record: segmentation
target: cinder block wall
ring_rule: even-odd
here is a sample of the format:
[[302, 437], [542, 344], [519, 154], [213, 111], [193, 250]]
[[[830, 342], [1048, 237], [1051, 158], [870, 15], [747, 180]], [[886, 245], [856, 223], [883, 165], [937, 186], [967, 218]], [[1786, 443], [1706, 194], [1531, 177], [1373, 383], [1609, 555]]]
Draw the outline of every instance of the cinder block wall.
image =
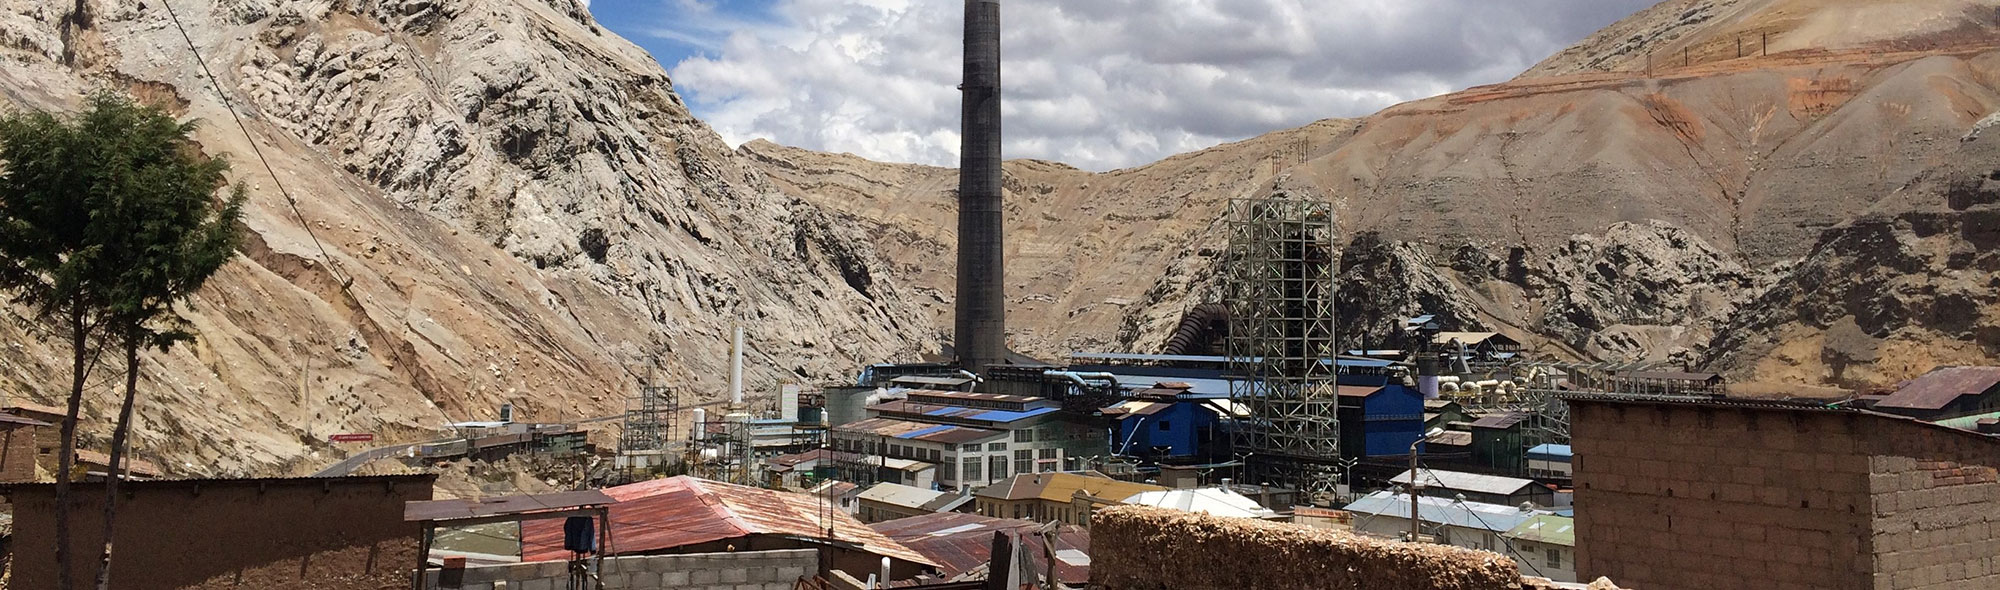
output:
[[[1989, 441], [1904, 420], [1857, 413], [1762, 408], [1573, 402], [1571, 426], [1575, 460], [1578, 578], [1610, 577], [1630, 587], [1660, 590], [1754, 587], [1778, 590], [1834, 588], [2000, 588], [1995, 522], [2000, 516], [2000, 484], [1990, 483], [1991, 466], [2000, 463], [2000, 440]], [[1986, 471], [1967, 466], [1983, 458]]]
[[1172, 588], [1178, 590], [1229, 589], [1299, 590], [1333, 588], [1391, 588], [1402, 590], [1509, 590], [1522, 587], [1523, 579], [1514, 561], [1497, 554], [1433, 544], [1416, 544], [1377, 540], [1334, 531], [1288, 524], [1225, 518], [1140, 506], [1121, 506], [1101, 510], [1093, 515], [1091, 586], [1107, 590]]
[[[800, 578], [817, 573], [818, 558], [816, 549], [784, 550], [606, 558], [602, 576], [606, 590], [791, 590]], [[568, 562], [552, 561], [508, 565], [471, 567], [460, 570], [431, 570], [426, 574], [427, 587], [449, 590], [560, 590], [567, 587]]]
[[1873, 496], [1873, 588], [1879, 590], [2000, 588], [2000, 439], [1991, 442], [1924, 429], [1899, 428], [1887, 430], [1867, 443], [1871, 447], [1869, 488]]

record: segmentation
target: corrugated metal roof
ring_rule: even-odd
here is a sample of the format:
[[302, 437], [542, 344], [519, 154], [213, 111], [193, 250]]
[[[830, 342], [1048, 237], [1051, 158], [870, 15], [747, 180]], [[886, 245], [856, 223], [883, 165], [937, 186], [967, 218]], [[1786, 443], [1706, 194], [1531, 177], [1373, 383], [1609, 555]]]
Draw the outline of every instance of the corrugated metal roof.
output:
[[972, 379], [960, 376], [920, 376], [912, 375], [893, 378], [890, 382], [899, 384], [906, 383], [921, 385], [955, 387], [962, 386], [973, 381]]
[[[610, 488], [602, 491], [619, 501], [610, 507], [611, 531], [610, 555], [630, 555], [663, 552], [686, 546], [754, 535], [765, 535], [812, 539], [824, 538], [830, 526], [834, 542], [855, 545], [869, 553], [924, 565], [938, 564], [863, 525], [841, 509], [829, 509], [820, 497], [729, 484], [681, 476]], [[569, 552], [562, 550], [563, 524], [552, 520], [523, 522], [523, 561], [567, 560]]]
[[[164, 475], [161, 469], [154, 463], [133, 457], [128, 454], [120, 458], [120, 469], [129, 474], [156, 477]], [[78, 463], [104, 466], [109, 467], [110, 457], [107, 453], [86, 449], [75, 449], [75, 459]]]
[[1575, 547], [1574, 518], [1570, 517], [1550, 514], [1537, 516], [1517, 525], [1502, 535], [1514, 539], [1555, 545]]
[[783, 455], [769, 459], [766, 463], [773, 468], [782, 470], [791, 468], [804, 463], [817, 461], [828, 462], [851, 461], [861, 458], [861, 454], [822, 448], [799, 453]]
[[857, 433], [891, 437], [908, 440], [919, 440], [949, 444], [960, 444], [983, 441], [1006, 436], [1004, 431], [957, 426], [888, 418], [873, 418], [835, 427], [834, 432]]
[[1087, 494], [1104, 499], [1117, 499], [1130, 497], [1141, 492], [1166, 490], [1159, 486], [1084, 475], [1075, 473], [1049, 473], [1025, 474], [1016, 475], [981, 489], [976, 494], [982, 497], [1007, 500], [1018, 500], [1036, 498], [1049, 501], [1067, 503], [1073, 501], [1073, 494], [1080, 490]]
[[24, 401], [16, 400], [1, 408], [0, 409], [16, 414], [38, 414], [61, 418], [67, 415], [64, 409], [53, 406]]
[[1374, 395], [1385, 388], [1382, 386], [1367, 386], [1345, 385], [1337, 385], [1338, 395], [1344, 397], [1352, 397], [1365, 398]]
[[0, 423], [20, 424], [30, 426], [51, 426], [51, 424], [46, 422], [8, 413], [0, 412]]
[[1961, 396], [1980, 394], [2000, 384], [2000, 367], [1947, 367], [1934, 370], [1908, 382], [1887, 398], [1877, 403], [1875, 407], [1909, 409], [1934, 410], [1943, 409]]
[[[1020, 534], [1023, 542], [1039, 563], [1046, 554], [1041, 536], [1028, 534], [1042, 525], [1033, 521], [995, 518], [975, 514], [946, 512], [916, 516], [869, 525], [877, 532], [899, 542], [938, 563], [947, 579], [984, 567], [989, 563], [994, 531], [1008, 531]], [[1057, 566], [1056, 577], [1066, 584], [1081, 585], [1089, 579], [1089, 536], [1086, 530], [1065, 523], [1056, 532]]]
[[1528, 456], [1534, 456], [1538, 455], [1563, 458], [1567, 459], [1573, 456], [1571, 448], [1569, 445], [1546, 443], [1532, 448], [1527, 451]]
[[1430, 444], [1446, 446], [1468, 446], [1472, 444], [1473, 440], [1473, 436], [1471, 432], [1465, 431], [1447, 431], [1429, 439], [1426, 444]]
[[1493, 428], [1504, 429], [1512, 427], [1528, 418], [1529, 414], [1522, 412], [1508, 412], [1499, 414], [1482, 417], [1472, 423], [1474, 428]]
[[929, 390], [908, 390], [907, 395], [974, 401], [1020, 403], [1029, 403], [1042, 401], [1046, 398], [1028, 396], [1021, 396], [1001, 394]]
[[1124, 499], [1123, 503], [1174, 509], [1186, 512], [1201, 513], [1223, 517], [1248, 518], [1263, 518], [1275, 516], [1276, 512], [1260, 505], [1255, 501], [1232, 490], [1221, 488], [1198, 488], [1142, 492]]
[[1138, 416], [1148, 416], [1157, 414], [1171, 407], [1173, 403], [1131, 400], [1119, 403], [1103, 409], [1103, 413], [1107, 416], [1120, 418]]
[[881, 503], [904, 508], [919, 509], [942, 496], [949, 495], [944, 492], [887, 482], [883, 482], [870, 487], [859, 494], [859, 499]]
[[405, 502], [404, 521], [453, 520], [502, 515], [520, 515], [563, 510], [587, 506], [611, 504], [617, 501], [597, 489], [534, 495], [522, 495], [480, 499], [455, 499]]
[[884, 414], [908, 416], [923, 416], [958, 419], [993, 423], [999, 425], [1056, 412], [1058, 408], [1036, 408], [1023, 411], [1014, 411], [932, 404], [906, 400], [893, 400], [867, 407], [868, 410]]
[[[1534, 481], [1526, 479], [1442, 470], [1425, 469], [1421, 469], [1423, 485], [1427, 487], [1438, 487], [1448, 489], [1498, 495], [1513, 495], [1524, 488], [1537, 485]], [[1411, 479], [1409, 470], [1405, 470], [1390, 480], [1392, 483], [1407, 484]]]
[[[1534, 517], [1551, 513], [1543, 510], [1524, 511], [1516, 507], [1474, 502], [1466, 502], [1425, 496], [1418, 498], [1418, 517], [1422, 521], [1466, 528], [1486, 530], [1497, 533], [1507, 531]], [[1344, 509], [1353, 513], [1374, 516], [1407, 519], [1411, 507], [1409, 495], [1379, 490], [1348, 505]]]

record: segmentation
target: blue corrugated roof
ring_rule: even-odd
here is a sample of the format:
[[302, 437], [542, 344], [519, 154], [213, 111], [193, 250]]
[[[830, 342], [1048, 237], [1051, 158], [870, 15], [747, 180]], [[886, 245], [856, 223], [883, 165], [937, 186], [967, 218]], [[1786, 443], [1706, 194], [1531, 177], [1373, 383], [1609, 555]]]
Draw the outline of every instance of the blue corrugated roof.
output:
[[954, 426], [948, 425], [942, 425], [897, 435], [896, 438], [903, 439], [913, 439], [920, 436], [931, 434], [955, 428]]
[[1548, 443], [1536, 446], [1530, 449], [1527, 453], [1529, 455], [1540, 455], [1554, 457], [1568, 458], [1573, 457], [1571, 447], [1568, 445]]
[[975, 420], [998, 422], [1010, 422], [1059, 411], [1055, 408], [1040, 408], [1021, 412], [995, 410], [981, 413], [968, 417]]

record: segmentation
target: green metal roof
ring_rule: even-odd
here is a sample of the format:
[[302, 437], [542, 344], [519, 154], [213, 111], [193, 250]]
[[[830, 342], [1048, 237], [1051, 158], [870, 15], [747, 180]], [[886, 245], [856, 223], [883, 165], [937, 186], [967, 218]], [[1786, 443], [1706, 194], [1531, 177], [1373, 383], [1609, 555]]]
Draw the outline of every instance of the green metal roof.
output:
[[2000, 411], [1991, 413], [1960, 417], [1937, 421], [1934, 424], [1951, 428], [1955, 428], [1965, 430], [1972, 430], [1976, 429], [1978, 421], [1985, 419], [2000, 419]]
[[1555, 515], [1539, 515], [1523, 522], [1502, 535], [1508, 538], [1526, 541], [1571, 547], [1575, 545], [1574, 518]]

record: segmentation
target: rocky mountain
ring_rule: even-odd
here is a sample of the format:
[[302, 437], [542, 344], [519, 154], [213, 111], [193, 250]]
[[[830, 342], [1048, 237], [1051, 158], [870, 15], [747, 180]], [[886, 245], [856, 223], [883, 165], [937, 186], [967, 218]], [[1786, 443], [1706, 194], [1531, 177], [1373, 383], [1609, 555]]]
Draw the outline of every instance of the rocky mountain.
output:
[[[203, 122], [198, 138], [208, 153], [226, 155], [252, 194], [244, 251], [190, 303], [199, 344], [147, 357], [134, 452], [188, 474], [309, 472], [352, 450], [324, 443], [330, 433], [369, 432], [394, 440], [432, 439], [450, 422], [493, 418], [500, 403], [514, 403], [527, 420], [570, 420], [615, 414], [646, 375], [676, 386], [691, 403], [723, 396], [731, 322], [747, 327], [749, 388], [767, 392], [782, 382], [844, 379], [862, 362], [911, 358], [937, 347], [929, 321], [859, 227], [816, 204], [782, 192], [689, 113], [660, 67], [641, 50], [603, 30], [576, 0], [229, 0], [210, 2], [0, 0], [0, 100], [10, 108], [66, 110], [94, 87], [125, 88]], [[0, 321], [0, 392], [36, 403], [59, 403], [69, 371], [62, 341], [19, 321]], [[86, 438], [108, 433], [114, 369], [100, 368], [87, 407]], [[196, 63], [183, 27], [205, 63]]]
[[1826, 231], [1805, 258], [1778, 283], [1736, 312], [1710, 348], [1720, 362], [1759, 375], [1864, 389], [1888, 384], [1939, 365], [1990, 364], [2000, 355], [2000, 114], [1983, 121], [1964, 137], [1951, 161], [1889, 195], [1868, 212]]
[[[1935, 0], [1883, 3], [1854, 0], [1668, 1], [1589, 38], [1512, 81], [1403, 104], [1357, 120], [1330, 120], [1122, 170], [1095, 174], [1044, 161], [1008, 163], [1010, 342], [1024, 352], [1053, 359], [1078, 349], [1157, 350], [1189, 310], [1216, 297], [1212, 270], [1227, 240], [1220, 221], [1230, 199], [1285, 194], [1332, 200], [1349, 247], [1343, 256], [1342, 334], [1352, 346], [1389, 342], [1393, 317], [1425, 309], [1460, 327], [1486, 326], [1525, 336], [1535, 353], [1561, 358], [1639, 359], [1697, 365], [1711, 358], [1742, 380], [1799, 380], [1792, 372], [1760, 372], [1759, 352], [1737, 351], [1725, 331], [1746, 327], [1747, 305], [1792, 276], [1828, 229], [1875, 209], [1884, 198], [1958, 156], [1961, 135], [2000, 106], [2000, 3]], [[892, 273], [932, 297], [921, 302], [948, 326], [954, 175], [950, 169], [891, 164], [754, 142], [739, 147], [784, 190], [873, 228]], [[1914, 362], [1866, 380], [1891, 383], [1922, 369]], [[1755, 33], [1760, 49], [1736, 54], [1733, 40]], [[1850, 380], [1811, 376], [1807, 384], [1855, 384]]]

